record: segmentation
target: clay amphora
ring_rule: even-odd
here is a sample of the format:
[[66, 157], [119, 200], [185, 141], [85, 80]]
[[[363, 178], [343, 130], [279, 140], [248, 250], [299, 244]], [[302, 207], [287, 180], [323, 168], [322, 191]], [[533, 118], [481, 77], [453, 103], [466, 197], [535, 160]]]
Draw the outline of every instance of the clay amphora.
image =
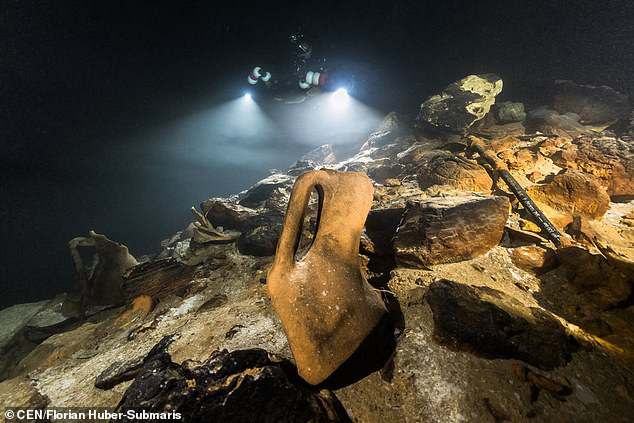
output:
[[[387, 311], [379, 293], [368, 284], [361, 271], [361, 262], [358, 252], [361, 232], [373, 200], [373, 187], [369, 178], [363, 173], [320, 170], [305, 173], [297, 178], [290, 199], [274, 262], [267, 278], [267, 284], [272, 303], [280, 318], [301, 377], [311, 384], [317, 384], [323, 381], [337, 369], [359, 346]], [[308, 252], [301, 258], [296, 257], [306, 210], [313, 187], [317, 190], [319, 197], [317, 232]]]

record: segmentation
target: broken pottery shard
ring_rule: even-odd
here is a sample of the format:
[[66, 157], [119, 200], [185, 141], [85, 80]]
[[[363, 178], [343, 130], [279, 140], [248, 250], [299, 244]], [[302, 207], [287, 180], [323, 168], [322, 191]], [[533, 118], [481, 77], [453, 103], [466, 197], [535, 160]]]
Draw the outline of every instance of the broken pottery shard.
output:
[[495, 102], [495, 97], [502, 91], [503, 83], [499, 77], [493, 74], [486, 74], [482, 75], [471, 75], [451, 84], [441, 93], [431, 97], [422, 104], [417, 118], [418, 122], [423, 122], [437, 128], [457, 133], [462, 133], [474, 123], [484, 117]]
[[429, 265], [456, 262], [473, 258], [482, 254], [499, 244], [502, 238], [505, 224], [509, 214], [509, 200], [505, 197], [494, 196], [484, 197], [467, 196], [440, 198], [409, 204], [401, 223], [397, 231], [394, 246], [396, 260], [401, 266], [424, 268]]
[[[121, 287], [122, 275], [126, 270], [138, 264], [137, 260], [130, 254], [126, 246], [113, 241], [102, 235], [90, 230], [89, 237], [77, 237], [68, 242], [82, 285], [83, 296], [99, 304], [121, 304], [124, 299], [123, 292]], [[94, 247], [98, 261], [91, 275], [88, 274], [77, 249], [79, 247]]]
[[578, 346], [576, 342], [568, 336], [562, 324], [549, 313], [540, 308], [525, 306], [514, 298], [500, 291], [487, 287], [476, 287], [446, 280], [439, 280], [431, 284], [426, 299], [432, 310], [435, 328], [435, 336], [442, 342], [456, 349], [470, 351], [488, 358], [518, 359], [545, 370], [550, 370], [567, 363]]
[[[230, 353], [225, 350], [213, 352], [208, 360], [201, 362], [186, 361], [181, 364], [173, 363], [167, 349], [169, 342], [161, 342], [146, 357], [137, 377], [127, 390], [116, 410], [125, 414], [126, 410], [142, 408], [148, 413], [175, 412], [181, 414], [182, 422], [248, 422], [252, 421], [275, 422], [349, 422], [348, 417], [345, 410], [334, 394], [326, 390], [314, 393], [291, 374], [292, 364], [261, 349], [238, 350]], [[124, 422], [141, 421], [124, 418]]]
[[[323, 381], [348, 359], [379, 322], [386, 310], [378, 292], [373, 290], [362, 274], [359, 253], [360, 235], [373, 198], [373, 189], [371, 181], [365, 174], [359, 173], [322, 170], [305, 173], [298, 178], [293, 189], [276, 254], [274, 263], [267, 277], [268, 290], [274, 307], [280, 318], [300, 374], [308, 383], [317, 384]], [[311, 247], [303, 257], [296, 257], [306, 208], [313, 188], [318, 191], [320, 208], [318, 213], [317, 232]]]

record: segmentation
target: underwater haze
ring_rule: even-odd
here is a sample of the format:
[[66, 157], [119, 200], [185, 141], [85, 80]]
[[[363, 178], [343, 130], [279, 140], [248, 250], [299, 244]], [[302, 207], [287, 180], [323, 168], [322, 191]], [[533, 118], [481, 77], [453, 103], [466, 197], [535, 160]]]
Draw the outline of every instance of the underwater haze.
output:
[[[305, 4], [276, 6], [251, 2], [199, 2], [181, 6], [163, 1], [11, 2], [2, 7], [0, 28], [2, 53], [0, 72], [0, 184], [1, 286], [0, 307], [47, 298], [72, 288], [75, 273], [67, 241], [93, 230], [128, 246], [135, 257], [160, 252], [160, 241], [183, 229], [192, 219], [189, 209], [210, 197], [228, 196], [248, 188], [274, 169], [286, 169], [303, 155], [322, 144], [359, 145], [390, 110], [411, 114], [428, 97], [464, 75], [493, 72], [505, 80], [503, 95], [535, 106], [549, 101], [545, 88], [556, 79], [571, 79], [583, 84], [608, 85], [633, 97], [633, 7], [630, 1], [436, 1], [324, 2], [308, 11]], [[288, 105], [263, 100], [255, 92], [251, 101], [244, 97], [247, 75], [255, 64], [266, 63], [278, 69], [288, 66], [288, 35], [302, 25], [315, 40], [315, 51], [359, 77], [356, 90], [350, 93], [354, 106], [348, 115], [308, 104]]]

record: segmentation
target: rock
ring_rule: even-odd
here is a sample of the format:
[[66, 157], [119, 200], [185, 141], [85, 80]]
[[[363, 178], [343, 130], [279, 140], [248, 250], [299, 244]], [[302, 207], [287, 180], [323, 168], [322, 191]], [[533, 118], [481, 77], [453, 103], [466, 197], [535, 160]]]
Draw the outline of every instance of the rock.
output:
[[484, 253], [501, 242], [505, 224], [509, 215], [509, 200], [505, 197], [452, 197], [430, 200], [417, 203], [410, 203], [397, 230], [394, 246], [397, 263], [403, 266], [423, 268], [430, 265], [455, 262], [472, 258]]
[[556, 267], [557, 263], [556, 256], [552, 250], [532, 245], [528, 245], [515, 248], [512, 249], [510, 255], [511, 259], [516, 266], [528, 272], [538, 275], [549, 271]]
[[524, 125], [528, 132], [540, 132], [546, 134], [550, 134], [565, 137], [574, 138], [589, 133], [588, 129], [579, 123], [579, 116], [573, 113], [560, 114], [556, 111], [545, 109], [536, 109], [527, 114]]
[[538, 152], [534, 152], [527, 149], [519, 149], [515, 151], [508, 149], [510, 150], [504, 150], [498, 153], [498, 157], [504, 161], [512, 172], [520, 172], [524, 174], [532, 174], [536, 168], [543, 166], [543, 156]]
[[405, 208], [387, 208], [383, 209], [375, 209], [370, 211], [365, 223], [365, 232], [373, 246], [373, 253], [377, 255], [386, 256], [393, 254], [393, 241], [398, 227], [405, 211]]
[[268, 199], [272, 191], [273, 191], [277, 188], [285, 187], [290, 189], [294, 181], [294, 178], [288, 175], [282, 174], [274, 174], [260, 181], [248, 190], [245, 192], [241, 193], [240, 200], [238, 204], [245, 207], [254, 208], [260, 207], [262, 203]]
[[625, 274], [611, 264], [601, 254], [594, 254], [584, 248], [573, 246], [557, 249], [557, 258], [561, 262], [567, 278], [579, 293], [585, 295], [588, 302], [603, 310], [613, 306], [627, 299], [631, 292], [631, 282]]
[[475, 122], [483, 118], [489, 111], [495, 101], [495, 97], [502, 91], [503, 83], [499, 77], [493, 74], [485, 74], [481, 75], [471, 75], [451, 84], [440, 94], [431, 97], [422, 104], [416, 121], [431, 125], [436, 128], [462, 134]]
[[305, 172], [318, 169], [320, 165], [312, 160], [300, 159], [290, 166], [288, 170], [287, 169], [287, 174], [294, 176], [298, 176]]
[[69, 359], [77, 352], [85, 347], [87, 342], [87, 337], [95, 338], [95, 324], [88, 322], [71, 330], [64, 332], [50, 335], [25, 356], [15, 367], [11, 373], [10, 377], [15, 377], [30, 374], [38, 370], [43, 371]]
[[396, 187], [401, 186], [401, 181], [395, 178], [388, 178], [384, 180], [383, 185], [387, 187]]
[[395, 112], [390, 112], [383, 120], [377, 129], [372, 133], [370, 135], [361, 148], [362, 151], [385, 146], [394, 142], [401, 132], [400, 125], [401, 127], [401, 120]]
[[607, 191], [613, 201], [626, 201], [634, 198], [634, 144], [612, 137], [597, 135], [599, 136], [585, 136], [575, 140], [571, 143], [551, 155], [553, 162], [560, 167], [577, 169], [594, 176]]
[[241, 254], [263, 257], [264, 256], [271, 256], [275, 254], [275, 251], [283, 224], [284, 215], [279, 211], [274, 210], [248, 218], [243, 227], [241, 236], [237, 240], [237, 247]]
[[519, 122], [523, 121], [526, 117], [525, 109], [523, 103], [506, 101], [499, 104], [496, 115], [497, 119], [500, 123], [506, 123]]
[[247, 207], [242, 206], [230, 200], [221, 198], [213, 198], [203, 202], [201, 205], [201, 209], [203, 213], [209, 220], [213, 224], [218, 227], [222, 227], [225, 229], [233, 229], [240, 230], [247, 219], [256, 215], [257, 215], [257, 211]]
[[96, 377], [94, 386], [99, 389], [108, 390], [121, 383], [135, 378], [139, 374], [144, 362], [144, 357], [140, 356], [131, 360], [117, 362], [113, 363]]
[[[50, 403], [50, 399], [39, 391], [35, 382], [26, 377], [17, 377], [0, 384], [0, 396], [2, 399], [2, 403], [0, 403], [0, 415], [3, 416], [3, 422], [10, 422], [14, 419], [9, 419], [5, 413], [7, 408], [21, 408], [35, 410], [45, 410]], [[34, 421], [36, 420], [17, 419], [14, 421]], [[38, 421], [44, 422], [49, 420], [42, 420], [44, 419]]]
[[471, 351], [489, 358], [519, 359], [544, 370], [551, 370], [567, 363], [571, 358], [571, 353], [577, 349], [577, 343], [569, 337], [561, 323], [549, 313], [540, 308], [526, 306], [503, 292], [487, 287], [476, 287], [446, 280], [442, 280], [431, 283], [426, 299], [432, 310], [435, 327], [435, 336], [443, 342], [457, 349]]
[[290, 197], [290, 190], [284, 187], [280, 187], [273, 190], [265, 202], [263, 206], [270, 210], [276, 210], [285, 213]]
[[[328, 422], [350, 421], [347, 414], [333, 393], [326, 390], [318, 392], [310, 390], [299, 382], [296, 376], [292, 374], [292, 364], [261, 349], [238, 350], [230, 353], [225, 350], [213, 352], [208, 360], [202, 363], [187, 360], [181, 365], [173, 363], [167, 349], [171, 338], [167, 337], [154, 347], [146, 357], [139, 374], [127, 390], [117, 408], [119, 412], [137, 408], [154, 413], [179, 413], [184, 422], [208, 422], [211, 415], [215, 421], [232, 422], [252, 421], [291, 422], [301, 421]], [[137, 421], [123, 418], [123, 421]]]
[[462, 157], [445, 151], [431, 151], [421, 156], [418, 160], [418, 171], [417, 180], [421, 189], [427, 189], [436, 185], [443, 186], [449, 186], [456, 189], [464, 191], [481, 192], [490, 192], [493, 182], [486, 170], [481, 166]]
[[37, 345], [38, 341], [25, 338], [25, 333], [28, 322], [39, 312], [51, 303], [51, 299], [38, 302], [14, 305], [0, 311], [0, 380], [6, 379], [10, 374], [15, 365]]
[[[192, 221], [183, 231], [179, 231], [171, 237], [164, 240], [160, 243], [162, 250], [156, 258], [161, 259], [173, 258], [179, 260], [183, 259], [188, 253], [190, 240], [195, 236], [195, 226]], [[144, 261], [138, 260], [141, 262], [146, 262], [152, 260], [150, 259]]]
[[601, 86], [597, 87], [588, 85], [579, 85], [569, 80], [559, 80], [555, 82], [555, 96], [554, 101], [555, 109], [562, 114], [572, 112], [580, 116], [580, 123], [587, 125], [608, 125], [622, 119], [627, 117], [631, 109], [628, 97], [607, 86]]
[[320, 146], [301, 157], [300, 162], [313, 162], [319, 165], [332, 164], [337, 162], [337, 160], [332, 144], [325, 144]]
[[380, 183], [385, 183], [386, 180], [391, 179], [395, 179], [405, 170], [405, 166], [401, 164], [396, 163], [392, 164], [390, 160], [384, 159], [379, 165], [373, 166], [368, 168], [367, 173], [375, 182]]
[[548, 391], [559, 397], [570, 395], [573, 391], [570, 383], [567, 379], [554, 377], [534, 370], [522, 365], [515, 366], [515, 373], [519, 380], [531, 383], [535, 388], [547, 390]]
[[594, 177], [587, 175], [575, 170], [569, 169], [564, 172], [554, 177], [549, 183], [530, 186], [525, 190], [529, 195], [538, 205], [544, 204], [556, 210], [574, 217], [581, 216], [591, 219], [600, 219], [609, 208], [610, 199], [606, 191], [602, 188]]

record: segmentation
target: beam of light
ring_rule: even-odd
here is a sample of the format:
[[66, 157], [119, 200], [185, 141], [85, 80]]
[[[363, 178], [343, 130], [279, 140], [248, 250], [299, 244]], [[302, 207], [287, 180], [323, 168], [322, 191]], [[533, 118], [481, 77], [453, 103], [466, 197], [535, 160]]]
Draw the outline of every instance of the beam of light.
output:
[[338, 88], [335, 92], [331, 94], [330, 102], [333, 107], [340, 109], [348, 105], [349, 101], [349, 96], [347, 92], [344, 88]]
[[375, 131], [384, 117], [385, 113], [375, 109], [347, 94], [342, 95], [346, 104], [342, 107], [337, 107], [333, 104], [336, 92], [327, 92], [308, 98], [304, 103], [288, 105], [279, 105], [274, 108], [268, 108], [264, 111], [277, 123], [282, 131], [294, 143], [306, 145], [310, 148], [325, 144], [330, 144], [342, 146], [348, 145], [355, 153], [371, 132]]
[[[246, 92], [233, 100], [187, 116], [158, 129], [159, 134], [151, 150], [161, 149], [164, 157], [170, 157], [173, 161], [211, 168], [221, 165], [225, 166], [232, 165], [246, 166], [256, 168], [278, 167], [280, 159], [284, 155], [276, 151], [275, 144], [282, 137], [277, 126], [262, 110], [259, 104]], [[288, 161], [292, 164], [293, 158], [289, 157]]]

